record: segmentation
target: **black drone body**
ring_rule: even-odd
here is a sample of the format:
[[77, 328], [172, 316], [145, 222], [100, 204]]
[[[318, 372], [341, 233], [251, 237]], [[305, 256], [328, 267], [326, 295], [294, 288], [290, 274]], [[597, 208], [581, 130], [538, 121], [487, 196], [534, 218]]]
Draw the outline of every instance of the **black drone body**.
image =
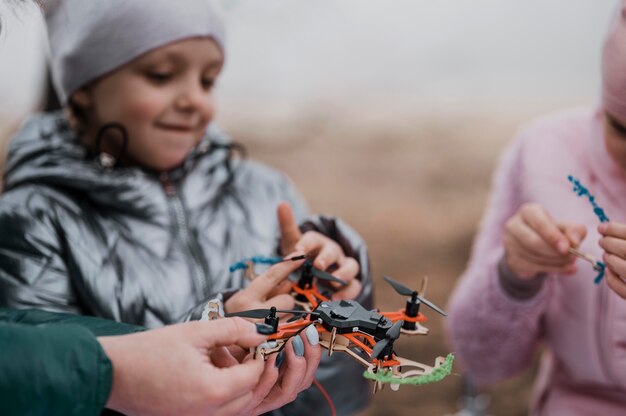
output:
[[362, 332], [372, 336], [376, 339], [380, 339], [384, 338], [388, 330], [393, 326], [393, 322], [389, 319], [373, 310], [367, 310], [356, 301], [348, 300], [342, 300], [340, 301], [324, 301], [319, 304], [315, 311], [318, 317], [322, 322], [322, 326], [329, 332], [336, 328], [336, 333], [341, 334], [357, 332]]

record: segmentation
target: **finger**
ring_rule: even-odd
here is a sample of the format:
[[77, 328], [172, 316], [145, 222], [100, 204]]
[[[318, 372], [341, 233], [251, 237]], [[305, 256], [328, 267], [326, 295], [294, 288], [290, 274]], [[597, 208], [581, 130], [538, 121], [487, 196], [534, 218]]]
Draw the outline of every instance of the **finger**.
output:
[[283, 365], [281, 367], [281, 386], [284, 391], [299, 393], [299, 385], [306, 370], [307, 365], [304, 356], [296, 354], [293, 345], [295, 337], [293, 337], [288, 343], [284, 350], [285, 352], [285, 357]]
[[227, 368], [215, 368], [214, 374], [206, 375], [213, 378], [214, 388], [214, 394], [219, 397], [223, 398], [227, 401], [232, 400], [240, 396], [245, 392], [251, 392], [259, 381], [264, 369], [264, 361], [260, 359], [255, 359]]
[[289, 203], [283, 201], [278, 205], [277, 212], [278, 221], [280, 229], [281, 253], [285, 255], [293, 251], [296, 244], [301, 238], [302, 234], [297, 223], [291, 207]]
[[250, 408], [250, 404], [253, 400], [253, 393], [248, 391], [241, 396], [233, 399], [227, 402], [222, 405], [212, 414], [216, 416], [224, 416], [241, 415], [246, 414], [245, 410]]
[[541, 273], [546, 273], [562, 275], [570, 275], [576, 273], [578, 269], [578, 267], [574, 259], [570, 262], [564, 265], [554, 266], [548, 265], [534, 261], [528, 261], [525, 257], [520, 257], [514, 254], [509, 254], [507, 257], [509, 264], [517, 263], [516, 267], [525, 270], [533, 271], [533, 275], [537, 275]]
[[214, 366], [221, 368], [227, 368], [240, 363], [230, 352], [226, 347], [218, 347], [211, 350], [210, 357], [212, 362]]
[[232, 345], [227, 347], [226, 348], [231, 355], [240, 363], [244, 361], [244, 359], [250, 355], [250, 349], [248, 348], [243, 348], [236, 345]]
[[604, 249], [607, 253], [611, 254], [616, 255], [622, 258], [626, 258], [626, 240], [614, 237], [602, 237], [599, 242], [600, 247]]
[[274, 291], [275, 287], [287, 279], [290, 273], [302, 266], [304, 260], [297, 260], [295, 261], [287, 261], [278, 263], [272, 266], [263, 273], [255, 278], [245, 290], [256, 294], [259, 299], [266, 299], [268, 295]]
[[626, 261], [623, 259], [615, 255], [605, 253], [603, 256], [603, 259], [607, 267], [616, 275], [620, 278], [626, 277]]
[[567, 254], [567, 252], [570, 247], [570, 242], [562, 232], [558, 228], [548, 213], [542, 206], [535, 205], [530, 208], [521, 210], [520, 213], [524, 222], [532, 229], [547, 243], [556, 250], [559, 254]]
[[360, 281], [356, 279], [353, 279], [342, 289], [332, 294], [332, 300], [339, 300], [346, 299], [344, 300], [354, 299], [361, 293], [362, 285]]
[[[300, 252], [312, 254], [316, 256], [328, 238], [322, 234], [315, 231], [309, 231], [304, 233], [300, 239], [295, 246], [295, 250]], [[326, 267], [327, 267], [331, 264], [327, 264]]]
[[292, 284], [289, 280], [285, 280], [277, 285], [268, 295], [268, 299], [269, 298], [282, 294], [287, 294], [291, 292], [292, 288]]
[[[351, 257], [344, 257], [337, 262], [339, 266], [336, 270], [332, 271], [332, 275], [337, 277], [346, 282], [349, 282], [353, 280], [358, 276], [360, 269], [359, 262], [358, 264], [357, 260]], [[342, 287], [339, 283], [333, 283], [337, 288]]]
[[538, 258], [552, 258], [561, 257], [556, 249], [550, 245], [528, 224], [520, 216], [511, 220], [507, 225], [508, 233], [513, 239], [518, 246], [526, 252]]
[[300, 391], [304, 390], [310, 387], [314, 379], [316, 370], [317, 370], [321, 357], [322, 351], [318, 342], [316, 345], [311, 345], [306, 334], [309, 331], [317, 331], [314, 325], [312, 325], [299, 335], [302, 339], [305, 347], [305, 353], [304, 355], [306, 363], [306, 368], [304, 376], [300, 385]]
[[273, 306], [277, 308], [277, 309], [292, 310], [295, 305], [295, 300], [291, 295], [285, 294], [275, 296], [260, 304], [259, 304], [258, 308], [261, 309], [271, 308]]
[[313, 263], [314, 266], [321, 270], [326, 270], [330, 266], [336, 263], [339, 263], [342, 258], [345, 257], [343, 251], [339, 245], [333, 241], [326, 237], [320, 239], [321, 246], [317, 254]]
[[265, 366], [259, 382], [256, 386], [253, 391], [255, 406], [262, 402], [268, 395], [277, 381], [279, 376], [279, 370], [276, 366], [276, 359], [279, 354], [272, 354], [265, 363]]
[[610, 269], [606, 269], [606, 280], [609, 287], [617, 294], [622, 298], [626, 300], [626, 282], [618, 276], [613, 273]]
[[539, 255], [532, 252], [524, 248], [517, 248], [515, 251], [517, 256], [523, 259], [528, 262], [538, 266], [557, 267], [563, 267], [567, 265], [575, 262], [577, 258], [575, 255], [569, 254], [566, 256], [561, 256], [557, 254], [551, 257], [549, 256]]
[[623, 239], [626, 239], [626, 224], [614, 222], [609, 222], [607, 223], [603, 223], [598, 226], [598, 232], [605, 236], [610, 236]]
[[556, 225], [565, 235], [568, 240], [573, 247], [578, 247], [587, 235], [587, 230], [585, 226], [581, 224], [569, 223], [565, 222], [561, 222]]
[[[516, 240], [515, 235], [508, 233], [504, 237], [504, 243], [506, 256], [509, 261], [509, 265], [514, 263], [518, 266], [530, 267], [531, 269], [535, 269], [545, 267], [561, 267], [572, 264], [576, 261], [575, 255], [563, 256], [556, 254], [552, 257], [540, 256], [525, 248], [520, 242]], [[525, 263], [522, 265], [518, 264], [521, 262]], [[551, 252], [554, 249], [550, 248]]]
[[284, 350], [285, 358], [280, 368], [279, 381], [275, 384], [266, 398], [263, 402], [255, 411], [261, 413], [274, 409], [292, 401], [296, 398], [299, 391], [299, 384], [306, 370], [306, 362], [304, 358], [295, 355], [292, 345], [293, 339], [287, 343]]
[[226, 318], [205, 322], [196, 322], [184, 324], [188, 326], [194, 334], [198, 336], [198, 346], [205, 349], [210, 349], [216, 347], [223, 346], [238, 345], [242, 347], [252, 347], [258, 345], [264, 341], [266, 337], [257, 333], [255, 325], [240, 318]]

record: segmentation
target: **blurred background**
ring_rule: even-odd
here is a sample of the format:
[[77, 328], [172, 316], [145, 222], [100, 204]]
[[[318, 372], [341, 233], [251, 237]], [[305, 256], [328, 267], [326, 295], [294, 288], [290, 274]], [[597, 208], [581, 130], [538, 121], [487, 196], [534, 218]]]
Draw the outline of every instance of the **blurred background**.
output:
[[[615, 0], [472, 0], [315, 0], [223, 0], [228, 26], [227, 64], [218, 85], [219, 106], [218, 123], [236, 140], [247, 145], [250, 156], [287, 172], [307, 198], [313, 211], [339, 215], [355, 227], [368, 240], [376, 282], [376, 304], [382, 309], [399, 309], [405, 301], [381, 280], [385, 273], [409, 286], [418, 287], [422, 275], [431, 277], [427, 297], [443, 307], [465, 265], [489, 190], [491, 172], [503, 147], [511, 140], [519, 126], [537, 116], [568, 107], [593, 105], [598, 95], [600, 47]], [[8, 0], [0, 2], [3, 30], [0, 36], [0, 142], [3, 146], [25, 116], [45, 105], [45, 47], [39, 12], [28, 4], [7, 9]], [[461, 368], [455, 367], [456, 374], [439, 383], [421, 387], [404, 386], [397, 393], [386, 390], [376, 395], [365, 415], [463, 415]], [[533, 369], [484, 393], [473, 403], [475, 414], [518, 415], [527, 414]], [[428, 312], [430, 336], [400, 340], [396, 349], [402, 356], [427, 363], [450, 352], [442, 330], [445, 319]]]

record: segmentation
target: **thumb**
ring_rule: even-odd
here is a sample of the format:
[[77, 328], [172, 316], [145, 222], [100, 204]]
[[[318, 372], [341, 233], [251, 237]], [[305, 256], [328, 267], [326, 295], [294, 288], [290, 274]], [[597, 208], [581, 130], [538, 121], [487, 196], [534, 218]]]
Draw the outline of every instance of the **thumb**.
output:
[[585, 226], [581, 224], [567, 223], [560, 223], [559, 226], [560, 230], [564, 233], [573, 247], [579, 246], [586, 236], [587, 230]]
[[291, 207], [288, 202], [283, 201], [278, 205], [277, 212], [278, 221], [280, 229], [281, 253], [282, 255], [286, 255], [294, 251], [295, 245], [298, 243], [302, 236]]
[[255, 346], [265, 341], [266, 337], [257, 333], [255, 325], [241, 318], [236, 317], [234, 318], [227, 318], [214, 320], [206, 322], [196, 322], [200, 329], [198, 332], [200, 336], [202, 348], [209, 349], [216, 347], [235, 345], [246, 348]]

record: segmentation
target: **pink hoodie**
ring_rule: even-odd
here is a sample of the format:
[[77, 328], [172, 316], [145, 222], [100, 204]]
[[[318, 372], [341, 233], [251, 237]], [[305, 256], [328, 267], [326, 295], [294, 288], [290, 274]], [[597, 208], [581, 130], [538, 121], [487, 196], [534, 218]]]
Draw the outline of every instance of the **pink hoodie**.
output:
[[599, 286], [593, 283], [596, 274], [588, 263], [579, 260], [577, 274], [570, 276], [548, 276], [539, 292], [529, 300], [514, 299], [503, 290], [498, 279], [497, 265], [503, 255], [503, 226], [524, 202], [536, 202], [544, 206], [554, 219], [585, 224], [589, 233], [579, 248], [599, 258], [602, 254], [596, 229], [599, 222], [587, 200], [576, 195], [567, 179], [569, 174], [577, 178], [587, 187], [612, 221], [626, 223], [626, 176], [609, 155], [604, 144], [602, 126], [602, 110], [569, 111], [539, 120], [524, 129], [504, 154], [495, 175], [491, 199], [473, 248], [469, 265], [452, 297], [447, 321], [451, 340], [459, 361], [474, 382], [482, 386], [493, 384], [528, 368], [540, 344], [546, 346], [536, 384], [532, 414], [543, 415], [626, 415], [626, 301], [610, 290], [604, 280]]

